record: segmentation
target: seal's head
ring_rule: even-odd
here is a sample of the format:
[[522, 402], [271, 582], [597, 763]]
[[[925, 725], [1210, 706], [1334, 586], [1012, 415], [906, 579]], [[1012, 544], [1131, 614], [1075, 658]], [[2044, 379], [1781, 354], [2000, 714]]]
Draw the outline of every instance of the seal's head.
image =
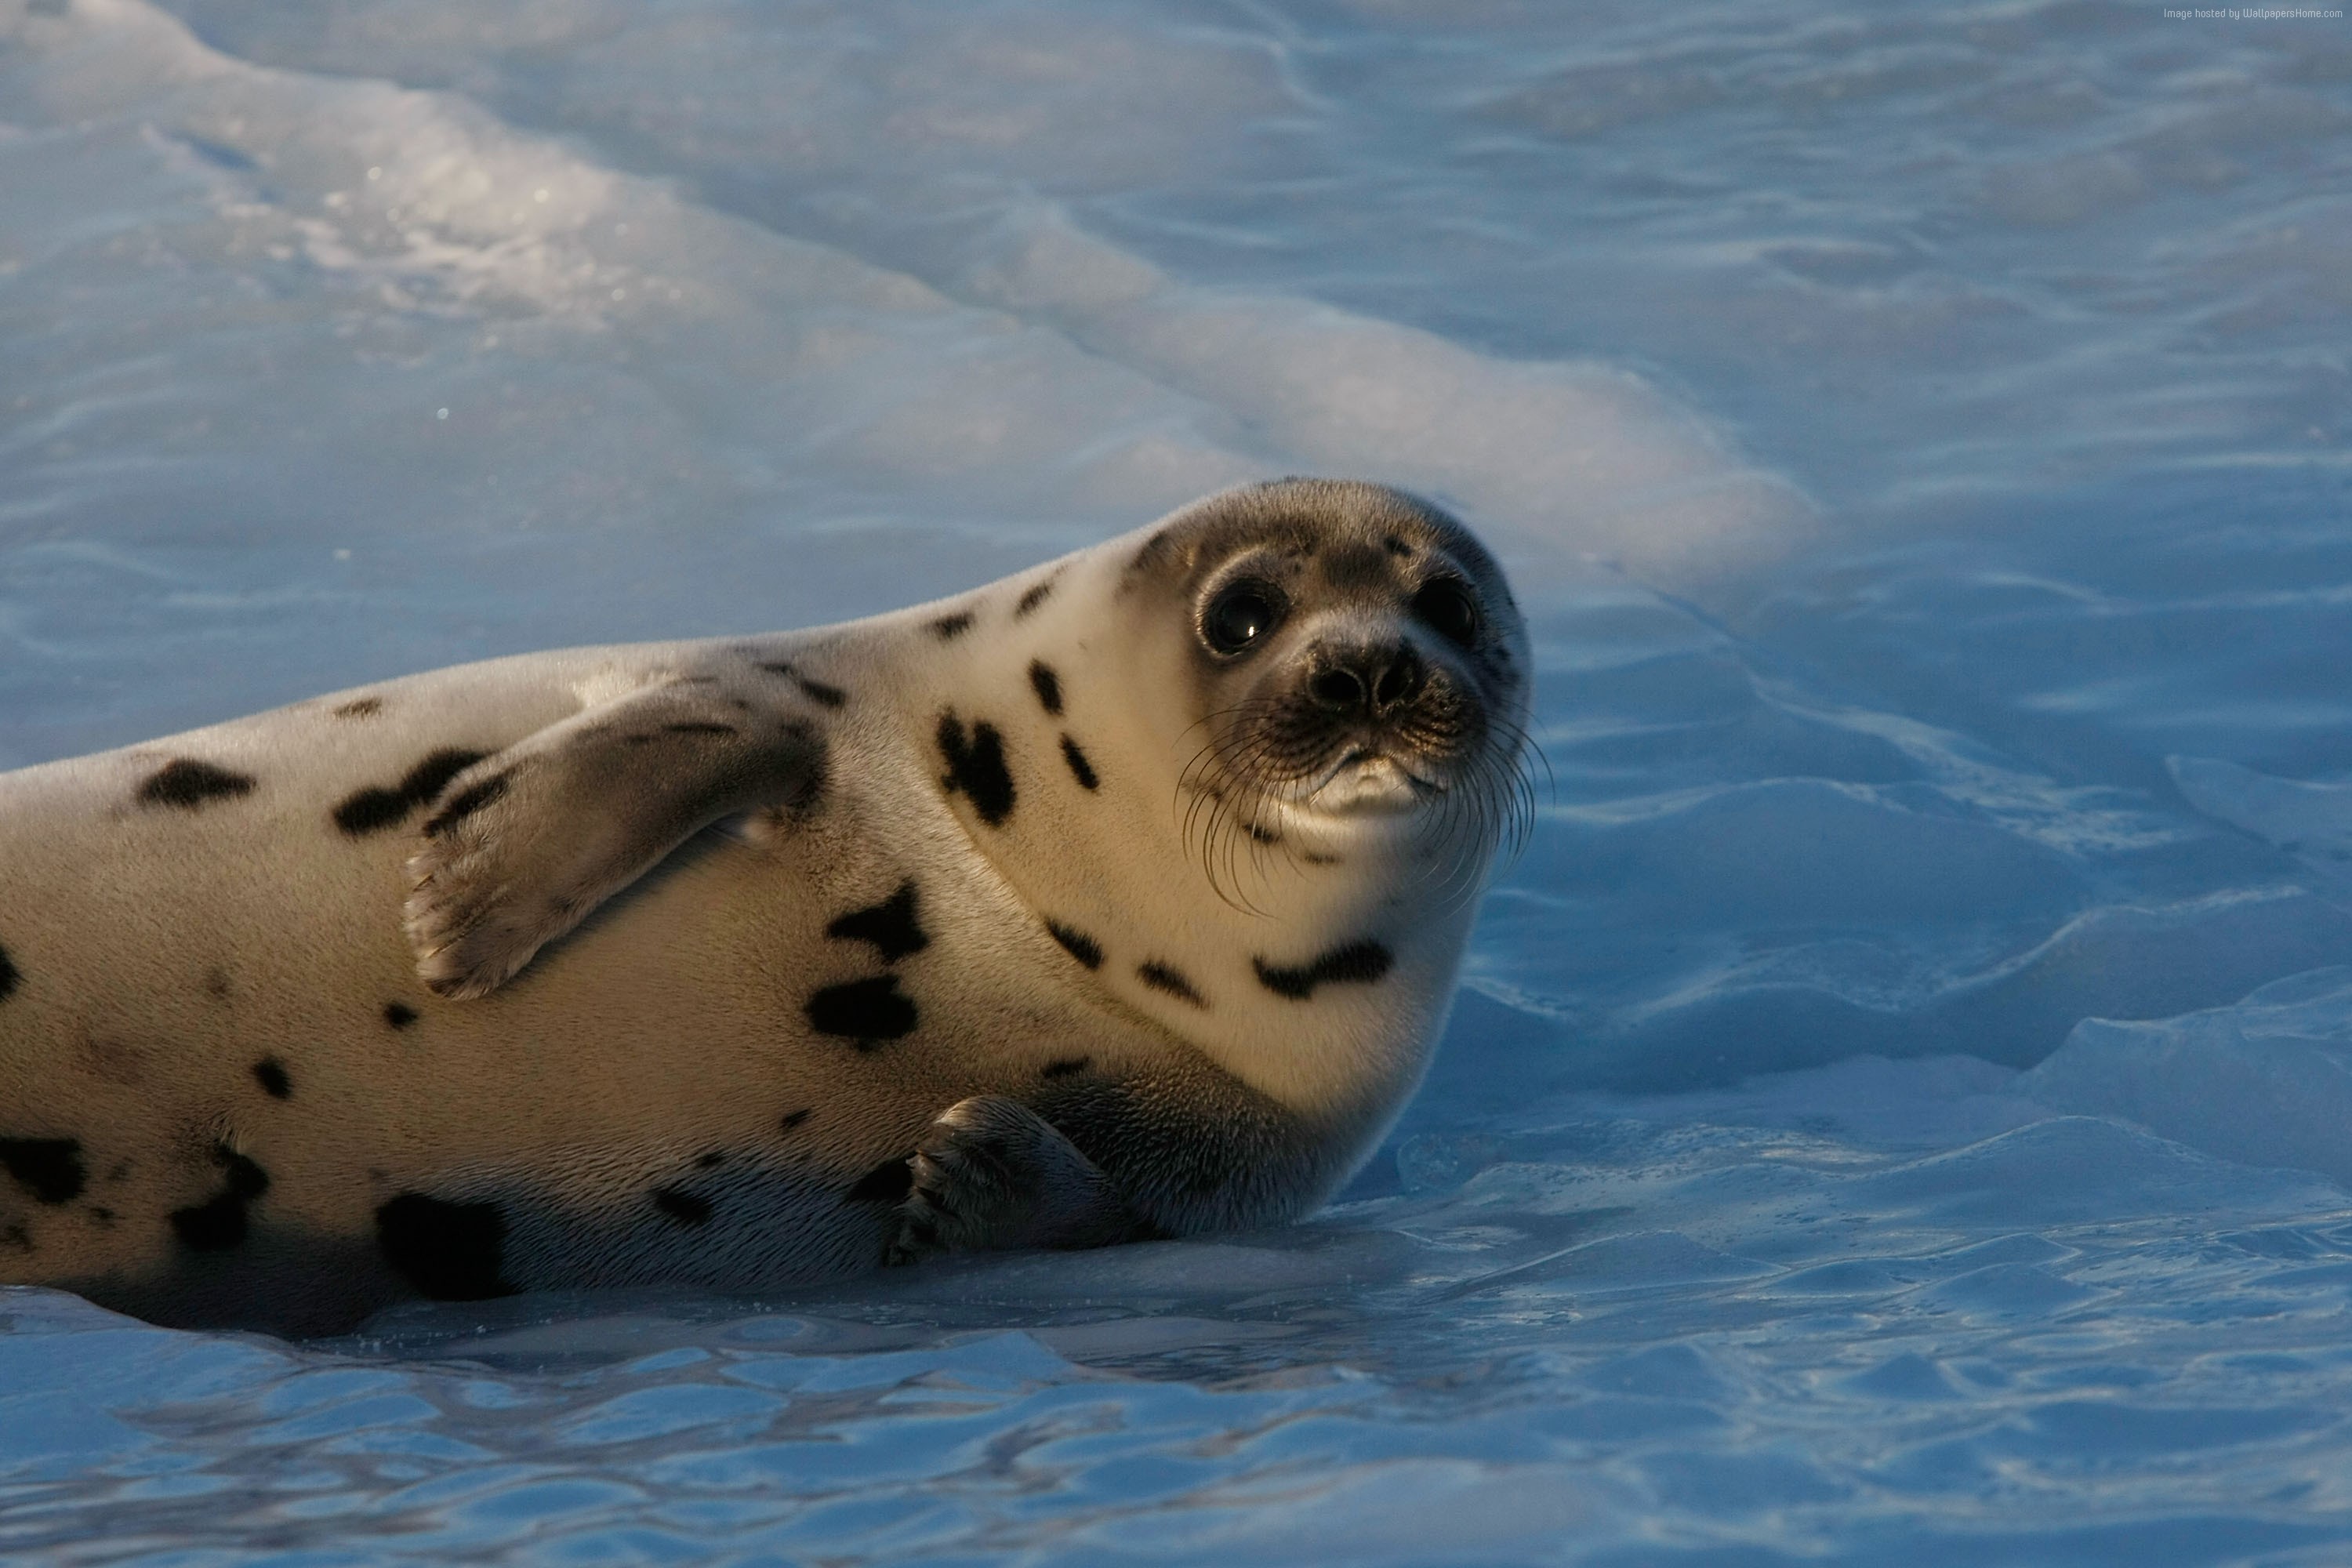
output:
[[888, 670], [914, 698], [901, 704], [965, 844], [1030, 919], [973, 922], [972, 942], [1057, 944], [1071, 984], [1188, 1045], [1244, 1084], [1318, 1120], [1338, 1150], [1328, 1177], [1362, 1153], [1417, 1081], [1444, 1020], [1475, 905], [1496, 847], [1528, 825], [1529, 654], [1525, 624], [1494, 559], [1463, 526], [1429, 503], [1375, 483], [1289, 479], [1217, 493], [1141, 529], [963, 598], [903, 613], [892, 647], [916, 654]]
[[1291, 479], [1224, 492], [1183, 510], [1155, 532], [1129, 569], [1183, 607], [1196, 749], [1182, 774], [1190, 823], [1213, 878], [1231, 867], [1237, 844], [1286, 845], [1306, 855], [1377, 837], [1422, 863], [1476, 879], [1498, 842], [1524, 826], [1529, 800], [1524, 772], [1528, 658], [1526, 628], [1496, 561], [1465, 528], [1432, 505], [1386, 486]]

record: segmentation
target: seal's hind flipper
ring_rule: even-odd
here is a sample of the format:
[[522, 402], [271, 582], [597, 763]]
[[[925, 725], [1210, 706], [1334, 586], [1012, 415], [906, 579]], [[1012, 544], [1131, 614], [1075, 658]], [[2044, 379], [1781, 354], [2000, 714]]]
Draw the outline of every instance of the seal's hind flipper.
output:
[[804, 703], [776, 681], [751, 678], [677, 677], [587, 709], [470, 766], [449, 781], [434, 802], [422, 845], [406, 863], [411, 883], [403, 922], [422, 978], [433, 991], [452, 1000], [483, 996], [508, 981], [536, 953], [713, 820], [763, 805], [799, 804], [823, 777], [824, 742]]

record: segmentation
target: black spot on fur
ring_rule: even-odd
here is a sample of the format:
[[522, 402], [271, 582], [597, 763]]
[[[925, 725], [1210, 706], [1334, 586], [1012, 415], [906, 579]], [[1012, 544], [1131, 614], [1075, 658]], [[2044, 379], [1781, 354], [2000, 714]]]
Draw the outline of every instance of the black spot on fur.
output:
[[804, 1122], [813, 1113], [813, 1108], [804, 1108], [783, 1115], [780, 1121], [781, 1130], [785, 1132], [790, 1132]]
[[1042, 1069], [1041, 1077], [1048, 1080], [1075, 1075], [1085, 1071], [1091, 1064], [1091, 1057], [1081, 1056], [1074, 1058], [1058, 1059], [1049, 1063]]
[[206, 995], [217, 1001], [226, 1001], [231, 994], [232, 985], [229, 977], [225, 970], [215, 967], [206, 972], [203, 984]]
[[493, 1202], [452, 1203], [412, 1192], [399, 1194], [376, 1209], [379, 1247], [387, 1261], [426, 1298], [448, 1300], [476, 1300], [510, 1294], [512, 1288], [499, 1279], [506, 1226], [502, 1213]]
[[226, 1192], [247, 1201], [257, 1200], [270, 1186], [270, 1179], [266, 1171], [251, 1159], [223, 1145], [215, 1148], [215, 1158], [226, 1173]]
[[417, 805], [428, 804], [460, 773], [485, 758], [488, 753], [460, 748], [444, 748], [431, 752], [404, 774], [398, 787], [403, 795]]
[[1413, 552], [1412, 547], [1405, 541], [1395, 535], [1386, 535], [1383, 540], [1384, 546], [1390, 554], [1400, 558], [1410, 557]]
[[371, 786], [355, 792], [334, 808], [331, 816], [341, 830], [351, 837], [362, 837], [397, 825], [414, 810], [431, 802], [457, 774], [483, 759], [488, 753], [456, 748], [436, 750], [412, 767], [394, 787]]
[[1002, 736], [992, 724], [975, 722], [968, 741], [962, 722], [950, 712], [940, 719], [936, 740], [949, 769], [941, 783], [950, 793], [961, 792], [971, 799], [974, 811], [988, 826], [1000, 826], [1013, 809], [1016, 791], [1004, 760]]
[[1137, 970], [1138, 976], [1145, 984], [1196, 1006], [1206, 1007], [1206, 1001], [1182, 973], [1170, 965], [1153, 961], [1141, 963]]
[[1055, 672], [1042, 661], [1033, 661], [1028, 671], [1030, 681], [1043, 707], [1049, 715], [1058, 716], [1064, 711], [1059, 680]]
[[87, 1212], [93, 1221], [102, 1226], [111, 1226], [117, 1221], [118, 1215], [113, 1209], [101, 1205], [91, 1205]]
[[4, 947], [0, 947], [0, 1001], [5, 1001], [17, 988], [21, 976]]
[[845, 703], [846, 694], [843, 688], [804, 676], [794, 674], [792, 678], [800, 690], [809, 699], [828, 709], [840, 709]]
[[1098, 969], [1103, 960], [1103, 951], [1097, 942], [1076, 930], [1050, 919], [1046, 923], [1049, 932], [1059, 944], [1084, 966], [1090, 970]]
[[906, 1198], [912, 1189], [913, 1176], [909, 1156], [902, 1156], [878, 1165], [859, 1179], [845, 1195], [851, 1201], [897, 1203]]
[[1332, 983], [1371, 983], [1382, 978], [1393, 964], [1392, 953], [1377, 941], [1363, 940], [1337, 948], [1303, 966], [1288, 968], [1271, 966], [1262, 958], [1253, 959], [1254, 968], [1262, 984], [1276, 994], [1293, 999], [1307, 999], [1318, 984]]
[[337, 805], [331, 815], [338, 827], [348, 836], [361, 837], [398, 824], [412, 807], [398, 791], [372, 785], [357, 791]]
[[396, 1030], [406, 1028], [417, 1021], [419, 1015], [415, 1009], [403, 1003], [395, 1002], [386, 1003], [383, 1010], [383, 1018], [389, 1026]]
[[37, 1250], [28, 1230], [22, 1224], [13, 1224], [0, 1230], [0, 1246], [26, 1254], [30, 1254]]
[[868, 942], [874, 945], [882, 962], [888, 964], [927, 947], [930, 940], [917, 921], [917, 885], [911, 880], [903, 883], [890, 897], [881, 902], [844, 914], [826, 926], [826, 936], [835, 940]]
[[1082, 787], [1091, 792], [1098, 789], [1099, 782], [1089, 760], [1072, 737], [1065, 733], [1060, 740], [1061, 750], [1073, 775]]
[[709, 721], [680, 721], [664, 725], [665, 732], [677, 734], [725, 735], [731, 736], [738, 732], [734, 726], [720, 722]]
[[1252, 822], [1246, 829], [1249, 836], [1255, 842], [1265, 845], [1272, 845], [1281, 843], [1281, 835], [1276, 831]]
[[854, 1040], [860, 1050], [871, 1049], [876, 1042], [900, 1037], [915, 1030], [919, 1016], [914, 1002], [898, 991], [896, 975], [885, 975], [825, 987], [811, 995], [804, 1008], [810, 1026], [820, 1032]]
[[701, 1226], [710, 1220], [713, 1204], [707, 1197], [673, 1188], [655, 1188], [650, 1195], [655, 1207], [666, 1215], [688, 1226]]
[[706, 1169], [717, 1168], [724, 1163], [726, 1157], [724, 1152], [713, 1150], [698, 1156], [696, 1162], [698, 1168]]
[[148, 777], [138, 790], [138, 797], [143, 804], [194, 810], [213, 800], [243, 796], [256, 787], [254, 778], [193, 759], [177, 759]]
[[340, 705], [332, 710], [335, 717], [350, 719], [371, 717], [382, 711], [383, 705], [382, 698], [370, 696], [356, 699]]
[[248, 1233], [248, 1205], [266, 1194], [271, 1183], [268, 1173], [251, 1159], [222, 1144], [214, 1152], [215, 1163], [223, 1168], [226, 1178], [224, 1189], [204, 1203], [173, 1211], [168, 1218], [181, 1244], [192, 1251], [225, 1251], [243, 1244]]
[[398, 791], [373, 785], [353, 793], [335, 807], [331, 816], [339, 828], [347, 835], [358, 837], [398, 824], [412, 807]]
[[1028, 588], [1017, 601], [1013, 614], [1015, 619], [1024, 618], [1040, 606], [1054, 590], [1056, 579], [1049, 578]]
[[509, 789], [509, 776], [502, 772], [470, 786], [453, 799], [425, 825], [425, 831], [428, 836], [441, 836], [459, 821], [499, 799]]
[[39, 1203], [51, 1205], [67, 1204], [80, 1194], [86, 1184], [86, 1173], [77, 1139], [0, 1139], [0, 1165]]
[[943, 641], [953, 640], [970, 628], [973, 621], [972, 614], [967, 611], [954, 613], [939, 617], [929, 623], [929, 629]]
[[290, 1098], [292, 1090], [290, 1078], [282, 1063], [273, 1056], [256, 1062], [251, 1070], [255, 1079], [265, 1092], [274, 1099], [284, 1100]]

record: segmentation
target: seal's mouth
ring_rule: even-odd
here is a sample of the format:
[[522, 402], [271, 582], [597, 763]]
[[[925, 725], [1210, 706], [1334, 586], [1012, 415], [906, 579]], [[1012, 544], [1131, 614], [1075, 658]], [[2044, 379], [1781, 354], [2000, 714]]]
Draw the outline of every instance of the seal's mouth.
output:
[[1180, 780], [1187, 839], [1195, 841], [1213, 884], [1240, 899], [1241, 865], [1257, 866], [1270, 858], [1309, 868], [1341, 863], [1412, 868], [1438, 884], [1471, 889], [1499, 843], [1522, 836], [1532, 808], [1521, 761], [1523, 735], [1508, 716], [1493, 713], [1476, 665], [1447, 648], [1423, 649], [1407, 636], [1307, 643], [1285, 662], [1263, 666], [1246, 694], [1203, 721], [1209, 735]]
[[1318, 776], [1300, 782], [1295, 802], [1316, 811], [1336, 815], [1394, 815], [1415, 811], [1440, 799], [1450, 785], [1427, 768], [1374, 742], [1350, 746]]
[[[1226, 785], [1270, 808], [1352, 818], [1403, 816], [1441, 805], [1475, 773], [1492, 740], [1483, 700], [1449, 671], [1427, 672], [1416, 664], [1409, 688], [1401, 697], [1383, 701], [1378, 683], [1349, 675], [1343, 684], [1316, 670], [1234, 710], [1217, 742]], [[1326, 687], [1345, 684], [1336, 694]]]

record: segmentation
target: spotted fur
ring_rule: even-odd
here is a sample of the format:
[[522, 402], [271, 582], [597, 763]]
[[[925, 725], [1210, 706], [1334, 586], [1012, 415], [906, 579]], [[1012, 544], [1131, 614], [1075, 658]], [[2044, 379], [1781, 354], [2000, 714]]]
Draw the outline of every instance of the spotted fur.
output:
[[839, 916], [826, 927], [826, 935], [835, 941], [870, 942], [881, 961], [888, 964], [928, 948], [930, 940], [918, 921], [916, 883], [905, 880], [886, 900]]
[[[1281, 1222], [1321, 1202], [1375, 1144], [1424, 1063], [1474, 906], [1438, 889], [1481, 873], [1492, 839], [1452, 837], [1443, 806], [1353, 816], [1264, 764], [1412, 748], [1475, 829], [1504, 819], [1530, 662], [1507, 590], [1473, 540], [1432, 509], [1378, 488], [1300, 481], [1243, 489], [958, 600], [813, 632], [531, 654], [390, 681], [129, 750], [0, 776], [0, 1284], [58, 1283], [163, 1321], [327, 1333], [404, 1296], [476, 1300], [520, 1289], [669, 1283], [760, 1292], [955, 1248], [1079, 1245]], [[1304, 711], [1300, 681], [1332, 660], [1395, 661], [1423, 662], [1431, 700], [1403, 691], [1395, 725], [1373, 731]], [[1207, 599], [1243, 568], [1278, 582], [1288, 616], [1240, 655], [1202, 643]], [[1411, 605], [1439, 574], [1476, 596], [1477, 637], [1437, 644]], [[1349, 788], [1380, 780], [1341, 758]]]
[[1318, 986], [1328, 984], [1370, 984], [1381, 980], [1391, 969], [1394, 957], [1385, 944], [1365, 938], [1332, 950], [1302, 966], [1274, 966], [1262, 958], [1253, 958], [1253, 968], [1259, 981], [1274, 994], [1296, 1001], [1309, 1000]]
[[1015, 620], [1024, 620], [1039, 608], [1053, 593], [1058, 577], [1048, 577], [1024, 591], [1016, 603], [1013, 615]]
[[453, 798], [424, 826], [428, 837], [445, 835], [467, 818], [500, 799], [510, 786], [507, 773], [497, 773], [469, 786]]
[[1030, 683], [1043, 709], [1048, 715], [1058, 716], [1063, 712], [1063, 701], [1059, 679], [1055, 671], [1041, 660], [1033, 660], [1028, 670]]
[[847, 692], [839, 686], [807, 676], [791, 661], [776, 660], [772, 661], [755, 661], [758, 668], [789, 679], [803, 695], [824, 708], [837, 710], [845, 706], [847, 700]]
[[964, 795], [982, 821], [992, 827], [1001, 827], [1013, 811], [1016, 796], [1014, 783], [1005, 762], [1003, 735], [992, 722], [975, 722], [968, 738], [962, 722], [951, 711], [941, 716], [937, 726], [937, 745], [948, 767], [941, 784], [950, 792]]
[[236, 798], [247, 795], [257, 786], [254, 778], [198, 760], [181, 757], [147, 776], [137, 793], [141, 804], [193, 811], [216, 801]]
[[225, 1142], [215, 1146], [212, 1159], [223, 1173], [223, 1186], [205, 1202], [173, 1210], [168, 1219], [181, 1246], [193, 1253], [224, 1252], [245, 1244], [250, 1229], [248, 1210], [269, 1191], [271, 1177], [259, 1164]]
[[849, 1039], [862, 1051], [872, 1050], [881, 1043], [912, 1034], [919, 1022], [916, 1003], [899, 990], [898, 975], [887, 974], [824, 987], [810, 995], [803, 1010], [810, 1026], [821, 1034]]
[[1138, 965], [1137, 977], [1146, 986], [1197, 1007], [1206, 1007], [1207, 1001], [1187, 976], [1173, 965], [1159, 961], [1148, 961]]
[[484, 752], [458, 748], [442, 748], [428, 754], [407, 772], [394, 786], [366, 786], [352, 793], [337, 805], [331, 815], [336, 826], [348, 837], [360, 837], [399, 825], [415, 810], [432, 802], [456, 775], [483, 758]]
[[0, 1138], [0, 1169], [5, 1169], [15, 1183], [42, 1205], [55, 1206], [72, 1202], [84, 1192], [87, 1178], [79, 1141], [71, 1138]]
[[1046, 923], [1050, 934], [1060, 946], [1087, 969], [1095, 970], [1100, 967], [1104, 959], [1104, 952], [1099, 943], [1078, 931], [1059, 921], [1049, 920]]

